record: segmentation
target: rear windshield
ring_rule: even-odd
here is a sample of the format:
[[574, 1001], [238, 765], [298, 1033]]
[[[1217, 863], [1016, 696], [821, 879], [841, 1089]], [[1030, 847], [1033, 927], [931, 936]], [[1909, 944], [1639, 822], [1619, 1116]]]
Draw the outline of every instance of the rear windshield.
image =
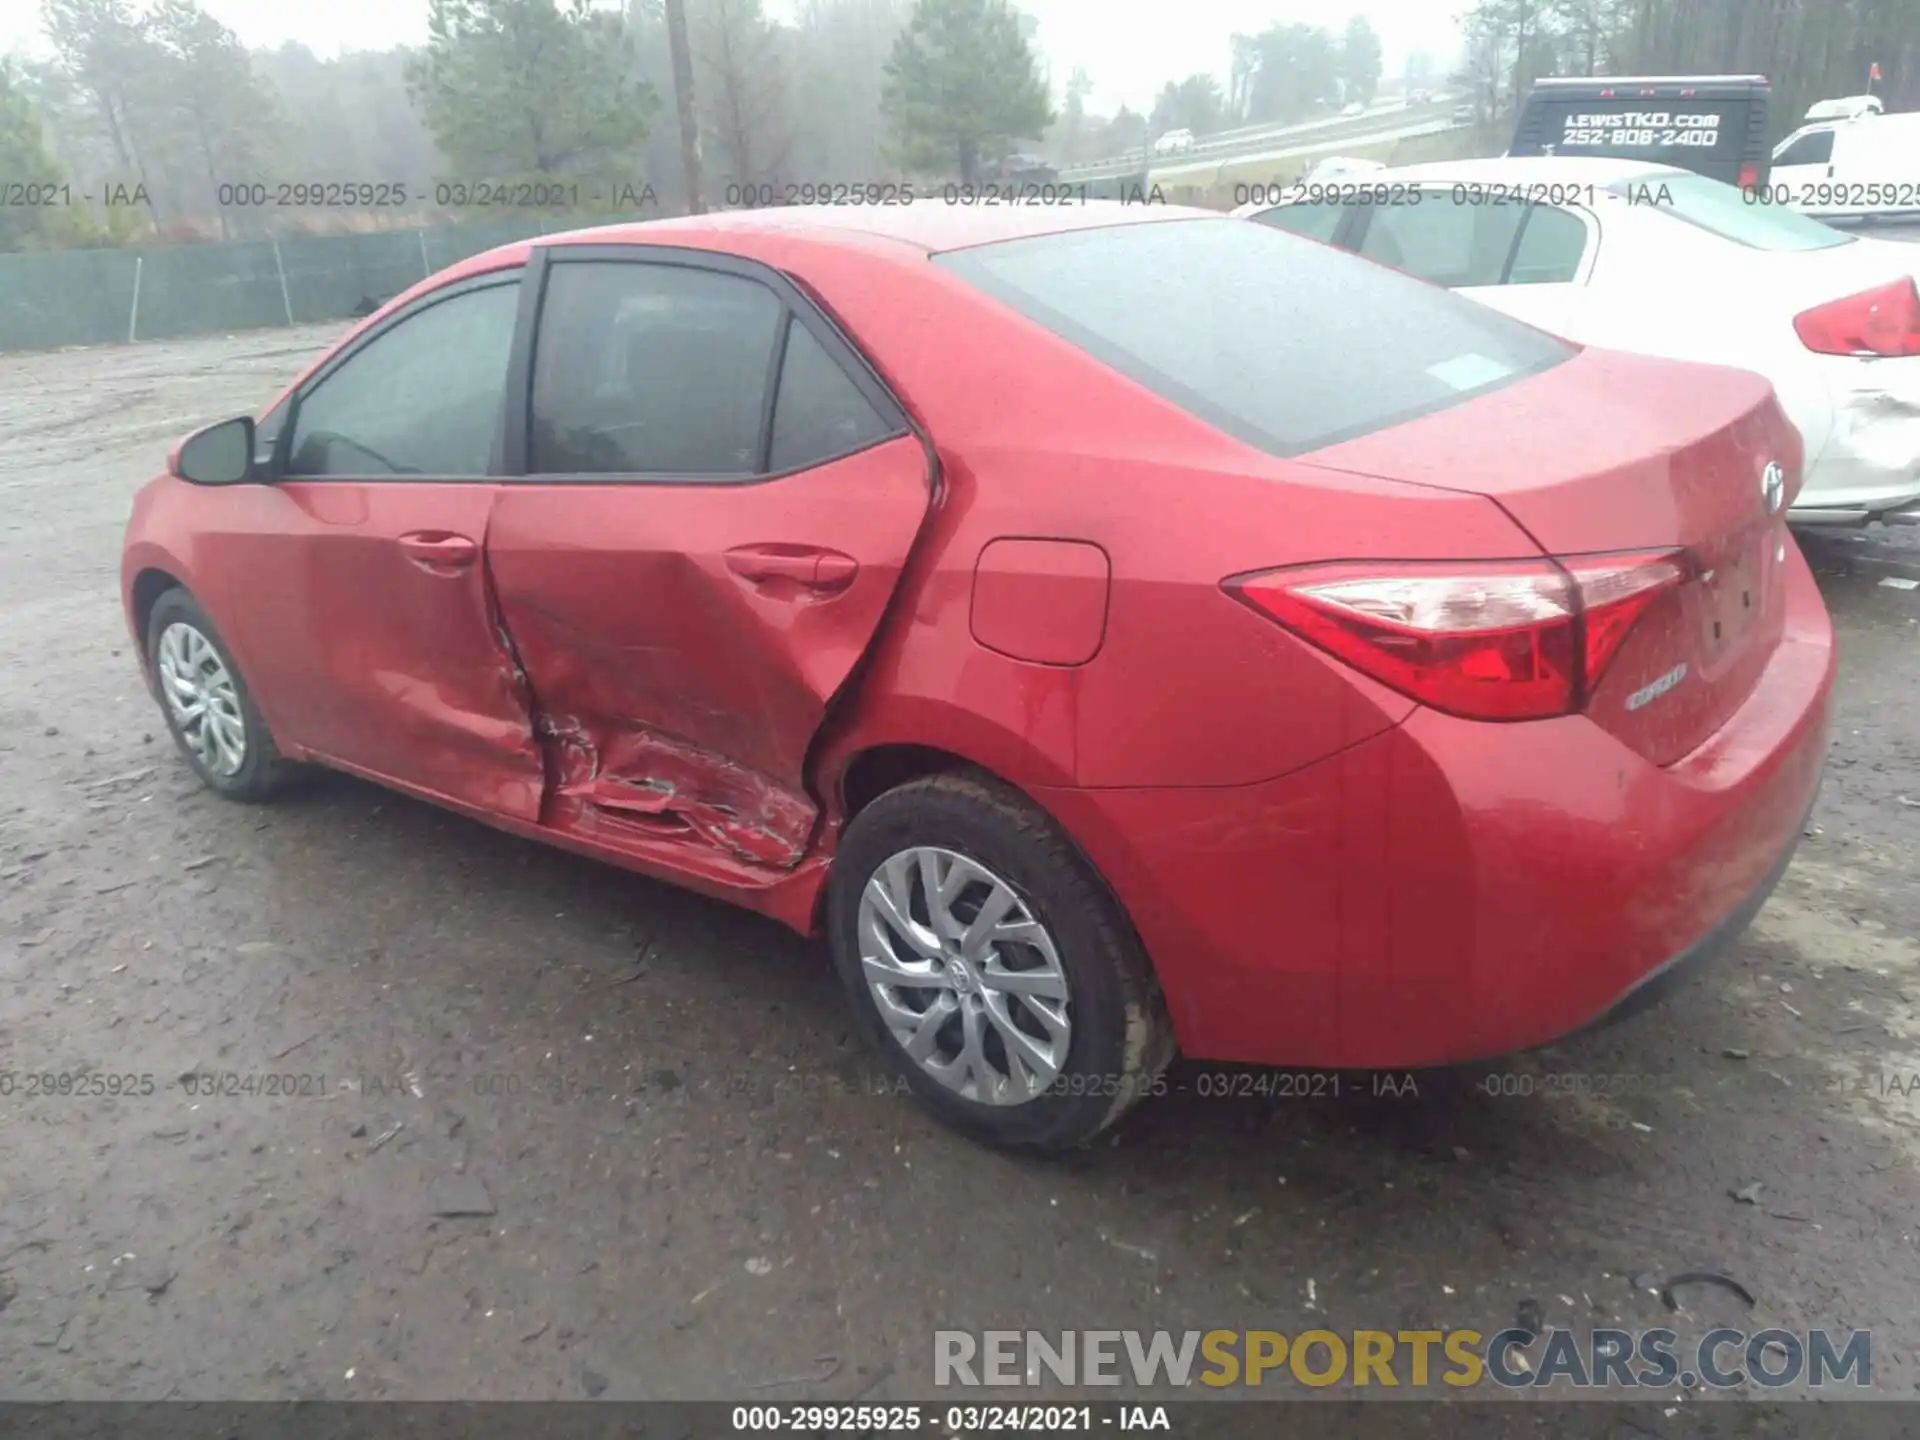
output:
[[1737, 167], [1749, 146], [1749, 108], [1756, 102], [1750, 99], [1638, 98], [1556, 98], [1532, 100], [1517, 133], [1513, 153], [1653, 160], [1690, 169], [1712, 166]]
[[1559, 364], [1576, 352], [1564, 343], [1464, 298], [1338, 250], [1265, 226], [1238, 220], [1201, 218], [1113, 226], [998, 243], [938, 255], [937, 262], [1162, 397], [1231, 435], [1279, 456], [1299, 454], [1454, 405]]
[[1765, 251], [1809, 251], [1852, 243], [1854, 237], [1779, 204], [1756, 203], [1755, 197], [1737, 188], [1700, 175], [1659, 172], [1609, 187], [1612, 193], [1624, 195], [1638, 203], [1655, 203], [1665, 213], [1742, 245]]

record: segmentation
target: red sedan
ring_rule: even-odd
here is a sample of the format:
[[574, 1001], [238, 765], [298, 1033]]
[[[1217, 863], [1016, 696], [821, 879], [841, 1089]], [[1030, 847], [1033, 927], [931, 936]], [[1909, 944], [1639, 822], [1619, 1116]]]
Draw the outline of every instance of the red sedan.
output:
[[153, 689], [189, 763], [221, 795], [262, 799], [301, 761], [347, 770], [478, 818], [825, 933], [869, 1040], [941, 1118], [991, 1142], [1044, 1149], [1082, 1143], [1154, 1089], [1171, 1055], [1323, 1067], [1413, 1067], [1532, 1048], [1638, 1002], [1745, 926], [1788, 862], [1821, 775], [1836, 656], [1823, 602], [1783, 520], [1802, 473], [1799, 438], [1758, 376], [1573, 347], [1457, 296], [1275, 229], [1163, 206], [985, 209], [921, 206], [747, 213], [586, 231], [490, 251], [423, 282], [359, 326], [262, 414], [200, 430], [137, 497], [124, 550], [124, 605]]

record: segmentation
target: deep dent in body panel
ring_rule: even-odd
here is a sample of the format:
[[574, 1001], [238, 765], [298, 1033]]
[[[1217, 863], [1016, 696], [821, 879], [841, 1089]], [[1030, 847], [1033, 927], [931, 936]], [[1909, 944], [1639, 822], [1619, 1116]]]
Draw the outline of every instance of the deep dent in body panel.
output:
[[818, 814], [812, 803], [754, 771], [683, 740], [638, 728], [620, 729], [617, 723], [591, 723], [578, 717], [542, 717], [541, 731], [553, 755], [554, 797], [558, 810], [583, 822], [595, 811], [644, 822], [650, 817], [678, 822], [706, 842], [747, 861], [787, 869], [803, 859]]
[[645, 822], [649, 816], [678, 822], [703, 841], [750, 864], [790, 869], [804, 858], [818, 812], [811, 803], [750, 770], [692, 744], [636, 727], [621, 729], [618, 721], [593, 723], [576, 716], [552, 714], [543, 709], [501, 611], [490, 567], [485, 582], [486, 605], [503, 656], [502, 677], [521, 701], [546, 772], [541, 821], [577, 830], [618, 829], [595, 824], [607, 812]]

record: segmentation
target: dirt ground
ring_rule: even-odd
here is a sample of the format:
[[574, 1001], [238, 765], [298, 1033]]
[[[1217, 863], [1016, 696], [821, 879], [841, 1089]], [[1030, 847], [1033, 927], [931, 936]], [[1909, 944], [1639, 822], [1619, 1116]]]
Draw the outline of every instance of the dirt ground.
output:
[[[227, 805], [196, 788], [138, 680], [116, 597], [116, 556], [130, 497], [184, 427], [253, 407], [337, 331], [325, 328], [0, 360], [0, 1072], [153, 1076], [152, 1092], [106, 1099], [0, 1093], [0, 1393], [9, 1398], [928, 1398], [936, 1329], [1504, 1327], [1531, 1299], [1548, 1325], [1871, 1329], [1875, 1396], [1916, 1398], [1920, 1333], [1920, 589], [1920, 535], [1807, 542], [1844, 641], [1842, 688], [1829, 780], [1799, 859], [1743, 944], [1670, 1002], [1616, 1029], [1505, 1065], [1417, 1077], [1417, 1094], [1306, 1099], [1212, 1095], [1218, 1068], [1188, 1064], [1106, 1144], [1053, 1163], [1008, 1160], [951, 1137], [873, 1082], [822, 954], [769, 923], [334, 777], [267, 811]], [[1646, 1285], [1694, 1269], [1734, 1276], [1756, 1300], [1695, 1286], [1674, 1315]], [[206, 1093], [215, 1074], [293, 1076], [292, 1094]], [[1532, 1076], [1532, 1096], [1487, 1094], [1489, 1076]]]

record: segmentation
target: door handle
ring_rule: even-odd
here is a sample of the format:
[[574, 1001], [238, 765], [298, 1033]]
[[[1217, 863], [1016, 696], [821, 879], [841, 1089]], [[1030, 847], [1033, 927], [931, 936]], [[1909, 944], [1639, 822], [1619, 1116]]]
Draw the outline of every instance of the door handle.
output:
[[467, 537], [441, 531], [418, 531], [399, 536], [399, 546], [408, 559], [421, 568], [438, 575], [456, 574], [470, 567], [479, 555], [479, 545]]
[[781, 580], [817, 593], [834, 593], [849, 587], [858, 572], [858, 563], [851, 556], [824, 548], [767, 545], [739, 547], [727, 552], [725, 558], [730, 569], [741, 578], [755, 584]]

